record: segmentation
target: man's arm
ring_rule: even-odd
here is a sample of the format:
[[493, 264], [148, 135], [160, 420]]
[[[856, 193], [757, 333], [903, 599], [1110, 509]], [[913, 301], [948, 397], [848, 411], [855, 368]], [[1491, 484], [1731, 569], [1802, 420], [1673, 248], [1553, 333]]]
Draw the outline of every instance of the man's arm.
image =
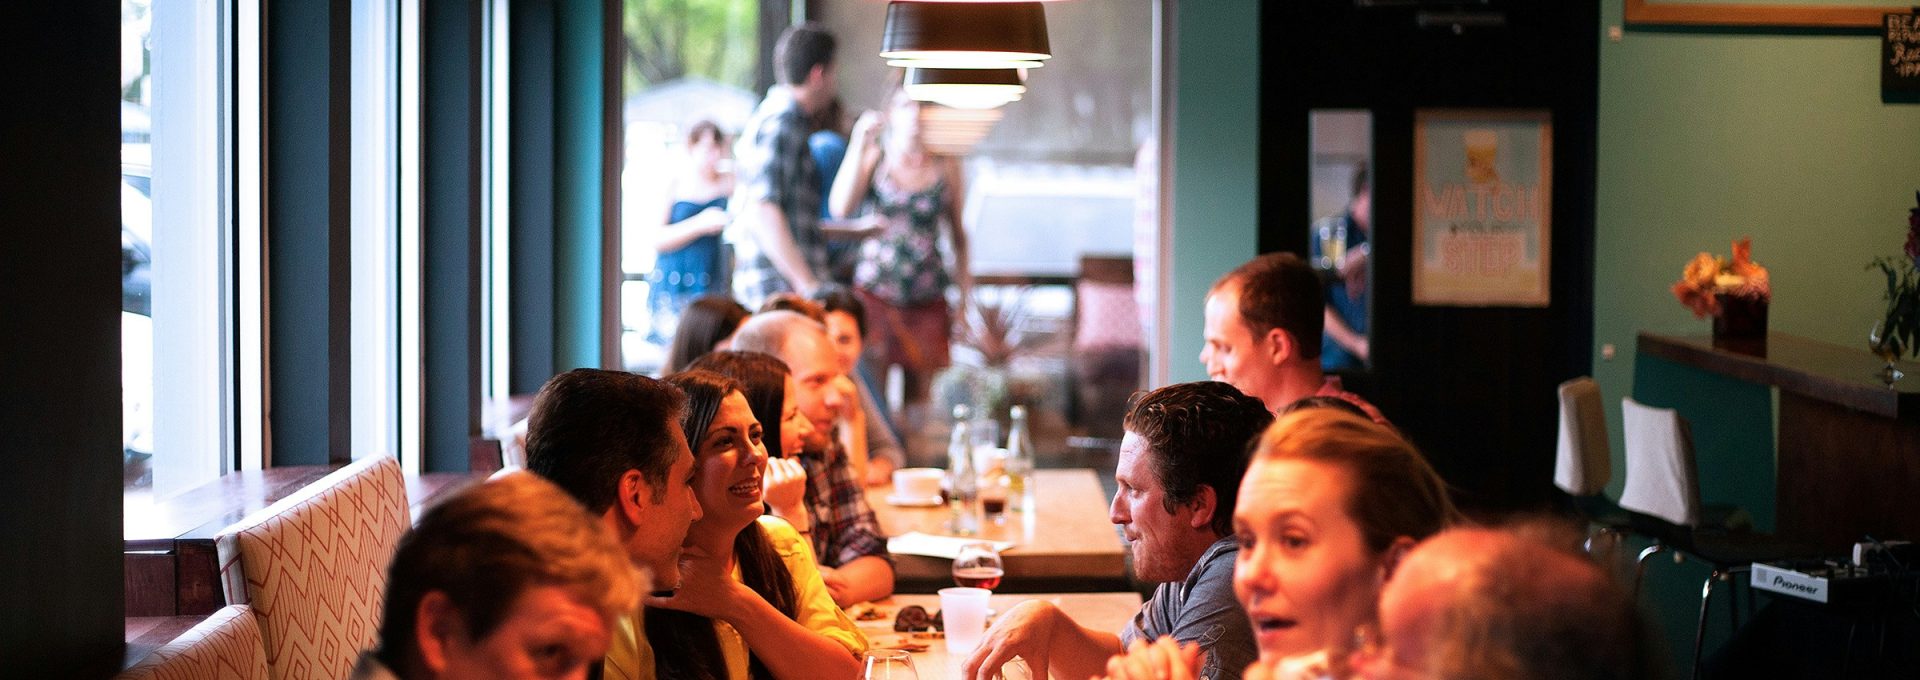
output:
[[883, 558], [876, 556], [864, 556], [846, 563], [837, 569], [821, 566], [822, 575], [835, 602], [843, 608], [887, 597], [893, 593], [895, 577], [893, 566]]
[[794, 290], [805, 295], [810, 294], [818, 285], [818, 281], [793, 239], [786, 217], [779, 206], [772, 202], [763, 200], [757, 202], [753, 208], [756, 218], [753, 225], [753, 233], [757, 243], [764, 254]]
[[994, 680], [999, 677], [1000, 667], [1017, 656], [1026, 660], [1035, 677], [1044, 678], [1050, 673], [1053, 677], [1068, 680], [1082, 680], [1103, 674], [1108, 658], [1125, 651], [1117, 635], [1084, 627], [1075, 622], [1054, 604], [1041, 600], [1029, 600], [1014, 607], [998, 618], [966, 662], [961, 676], [963, 680]]
[[1332, 307], [1324, 307], [1323, 318], [1326, 334], [1336, 343], [1363, 362], [1368, 360], [1370, 345], [1367, 337], [1352, 330]]

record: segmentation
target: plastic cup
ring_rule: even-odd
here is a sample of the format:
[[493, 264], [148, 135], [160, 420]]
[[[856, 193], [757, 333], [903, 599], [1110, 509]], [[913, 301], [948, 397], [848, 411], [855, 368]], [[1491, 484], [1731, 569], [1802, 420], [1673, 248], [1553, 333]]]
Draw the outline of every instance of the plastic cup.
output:
[[963, 658], [977, 647], [985, 631], [991, 591], [979, 588], [954, 587], [941, 589], [937, 592], [940, 600], [948, 653], [952, 657]]

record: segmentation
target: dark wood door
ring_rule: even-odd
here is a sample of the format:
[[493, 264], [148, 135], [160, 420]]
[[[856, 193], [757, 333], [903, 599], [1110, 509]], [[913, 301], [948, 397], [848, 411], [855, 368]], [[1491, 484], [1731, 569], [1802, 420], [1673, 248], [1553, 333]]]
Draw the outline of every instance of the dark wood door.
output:
[[[1555, 388], [1560, 381], [1589, 372], [1591, 355], [1595, 140], [1599, 26], [1598, 1], [1493, 0], [1468, 6], [1502, 15], [1504, 27], [1421, 28], [1418, 6], [1362, 7], [1354, 0], [1306, 0], [1263, 4], [1260, 248], [1304, 252], [1308, 244], [1309, 111], [1333, 108], [1369, 109], [1373, 118], [1372, 365], [1348, 377], [1349, 387], [1375, 401], [1429, 456], [1469, 510], [1499, 511], [1537, 507], [1550, 497], [1557, 411]], [[1544, 108], [1552, 113], [1551, 304], [1545, 308], [1416, 306], [1411, 303], [1414, 111], [1425, 108]], [[1431, 9], [1447, 10], [1447, 3], [1428, 3]]]

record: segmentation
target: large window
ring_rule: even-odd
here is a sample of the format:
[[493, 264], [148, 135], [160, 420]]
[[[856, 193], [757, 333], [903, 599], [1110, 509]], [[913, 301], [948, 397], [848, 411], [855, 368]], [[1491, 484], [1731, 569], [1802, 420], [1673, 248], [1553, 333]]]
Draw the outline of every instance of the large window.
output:
[[225, 2], [176, 3], [151, 0], [123, 0], [121, 56], [122, 184], [121, 188], [123, 428], [127, 522], [134, 524], [155, 501], [206, 482], [233, 466], [231, 309], [232, 276], [229, 141], [231, 137], [229, 7]]
[[622, 104], [625, 154], [622, 177], [622, 212], [621, 357], [628, 370], [655, 372], [662, 364], [665, 343], [672, 337], [683, 295], [668, 295], [666, 289], [686, 290], [711, 288], [724, 293], [724, 275], [688, 285], [655, 270], [663, 231], [677, 203], [710, 203], [730, 188], [731, 165], [724, 155], [705, 164], [686, 147], [687, 132], [705, 120], [729, 139], [743, 127], [761, 96], [760, 3], [756, 0], [625, 0], [622, 26], [624, 61]]

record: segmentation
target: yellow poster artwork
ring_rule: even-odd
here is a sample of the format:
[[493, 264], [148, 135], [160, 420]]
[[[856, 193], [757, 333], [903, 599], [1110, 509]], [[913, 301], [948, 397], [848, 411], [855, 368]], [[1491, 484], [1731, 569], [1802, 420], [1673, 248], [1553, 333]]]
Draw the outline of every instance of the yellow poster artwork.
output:
[[1550, 303], [1551, 207], [1551, 114], [1544, 110], [1448, 110], [1418, 110], [1415, 117], [1413, 302], [1418, 305], [1544, 307]]

